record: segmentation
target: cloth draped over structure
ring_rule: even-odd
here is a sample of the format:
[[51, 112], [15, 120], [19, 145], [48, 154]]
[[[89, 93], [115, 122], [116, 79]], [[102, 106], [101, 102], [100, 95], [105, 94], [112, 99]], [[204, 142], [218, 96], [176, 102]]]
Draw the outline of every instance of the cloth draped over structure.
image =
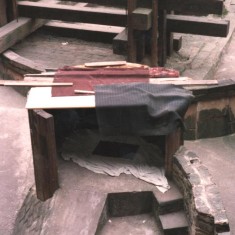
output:
[[190, 91], [174, 85], [159, 85], [144, 83], [132, 83], [130, 84], [100, 85], [95, 87], [97, 116], [100, 132], [104, 135], [138, 135], [147, 136], [166, 135], [170, 133], [180, 126], [183, 127], [183, 118], [193, 97]]

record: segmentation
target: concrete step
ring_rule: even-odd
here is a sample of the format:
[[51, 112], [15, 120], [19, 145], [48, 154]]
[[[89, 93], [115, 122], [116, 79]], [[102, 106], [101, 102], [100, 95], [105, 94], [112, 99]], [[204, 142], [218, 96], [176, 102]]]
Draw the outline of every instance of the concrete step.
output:
[[175, 212], [159, 216], [160, 221], [164, 234], [165, 235], [187, 235], [189, 234], [188, 229], [188, 222], [184, 211], [177, 211], [179, 212]]
[[158, 214], [162, 215], [165, 214], [178, 211], [183, 210], [183, 204], [184, 200], [182, 195], [178, 188], [177, 187], [174, 182], [170, 181], [169, 180], [170, 189], [166, 192], [163, 194], [158, 191], [155, 191], [154, 194], [155, 197], [157, 202]]
[[164, 234], [165, 235], [187, 235], [189, 234], [188, 229], [188, 224], [185, 213], [184, 211], [180, 211], [176, 212], [170, 213], [164, 215], [160, 215], [159, 217], [160, 221]]

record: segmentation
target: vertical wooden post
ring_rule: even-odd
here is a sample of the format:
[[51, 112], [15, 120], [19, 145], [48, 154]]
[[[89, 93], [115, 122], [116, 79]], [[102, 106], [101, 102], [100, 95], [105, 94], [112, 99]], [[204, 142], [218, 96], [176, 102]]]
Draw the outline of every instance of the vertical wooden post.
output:
[[158, 0], [152, 0], [152, 15], [153, 13], [152, 20], [151, 38], [151, 66], [157, 66], [158, 64]]
[[0, 27], [6, 24], [7, 22], [7, 9], [6, 0], [0, 0]]
[[171, 178], [172, 178], [173, 168], [173, 156], [175, 153], [183, 143], [183, 133], [182, 128], [179, 128], [177, 129], [169, 134], [170, 135], [165, 136], [165, 173], [166, 177]]
[[136, 7], [136, 0], [128, 0], [127, 4], [129, 5], [127, 6], [128, 12], [128, 17], [127, 21], [128, 31], [128, 61], [131, 62], [136, 62], [137, 54], [136, 50], [137, 50], [136, 42], [134, 33], [132, 17], [132, 13], [133, 11]]
[[36, 189], [38, 199], [44, 201], [53, 196], [53, 194], [58, 187], [58, 183], [57, 160], [56, 147], [54, 125], [54, 121], [53, 116], [42, 110], [28, 110], [29, 118], [30, 129], [33, 154], [33, 159], [35, 179]]
[[159, 25], [158, 32], [158, 65], [160, 66], [164, 66], [166, 62], [167, 57], [166, 53], [167, 49], [167, 27], [166, 10], [160, 10], [159, 12], [158, 27]]
[[17, 18], [17, 1], [15, 0], [0, 0], [0, 27]]

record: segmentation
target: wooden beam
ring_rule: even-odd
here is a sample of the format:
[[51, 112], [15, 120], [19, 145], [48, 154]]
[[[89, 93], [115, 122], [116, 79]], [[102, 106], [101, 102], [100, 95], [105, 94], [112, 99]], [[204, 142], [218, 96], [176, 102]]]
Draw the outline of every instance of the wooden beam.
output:
[[55, 21], [52, 20], [47, 23], [44, 26], [45, 29], [49, 29], [51, 33], [52, 32], [55, 33], [61, 36], [70, 37], [75, 37], [83, 40], [90, 41], [103, 42], [112, 43], [113, 38], [118, 34], [125, 28], [123, 27], [113, 26], [99, 25], [95, 24], [79, 23], [71, 23], [67, 22]]
[[34, 20], [26, 18], [20, 18], [17, 20], [15, 20], [11, 22], [0, 28], [0, 53], [4, 52], [6, 50], [12, 46], [16, 43], [21, 40], [40, 27], [43, 26], [46, 21], [45, 20], [37, 19]]
[[168, 11], [177, 11], [182, 13], [180, 14], [187, 13], [192, 13], [192, 14], [196, 13], [205, 14], [203, 15], [211, 14], [215, 14], [222, 15], [224, 6], [223, 0], [206, 0], [208, 1], [202, 0], [162, 0], [164, 1], [159, 1], [159, 9], [164, 9]]
[[35, 179], [36, 189], [38, 199], [44, 201], [53, 196], [54, 192], [59, 188], [58, 180], [58, 176], [57, 157], [55, 137], [54, 120], [53, 116], [46, 112], [42, 110], [28, 110], [29, 118], [30, 129], [33, 154], [33, 159]]
[[132, 18], [133, 28], [137, 30], [149, 30], [151, 28], [152, 24], [152, 9], [146, 8], [137, 8], [133, 11], [132, 15]]
[[29, 1], [19, 1], [18, 4], [19, 15], [21, 16], [35, 18], [61, 20], [73, 22], [90, 23], [106, 25], [121, 26], [126, 26], [127, 21], [126, 12], [124, 9], [118, 9], [86, 7], [76, 6], [62, 5], [54, 3], [31, 2]]
[[158, 15], [159, 13], [158, 22], [159, 27], [158, 30], [158, 65], [164, 67], [167, 59], [167, 23], [166, 14], [166, 10], [159, 10]]
[[[223, 11], [223, 0], [206, 0], [208, 1], [202, 0], [161, 0], [163, 1], [159, 1], [159, 9], [164, 10], [170, 11], [173, 10], [182, 12], [187, 12], [205, 14], [217, 14], [221, 15]], [[98, 0], [100, 1], [94, 0], [86, 0], [87, 3], [99, 4], [101, 5], [126, 7], [127, 5], [127, 0]], [[142, 7], [146, 8], [151, 7], [151, 1], [143, 1], [143, 0], [138, 2], [138, 7]], [[81, 2], [78, 0], [71, 0], [75, 2]]]
[[128, 52], [127, 38], [128, 36], [127, 37], [128, 31], [126, 27], [125, 29], [118, 34], [116, 35], [118, 36], [114, 37], [113, 42], [113, 53], [115, 54], [122, 55], [126, 55]]
[[158, 14], [159, 10], [158, 5], [158, 0], [152, 0], [152, 19], [151, 36], [151, 66], [153, 67], [158, 65]]
[[229, 21], [220, 19], [204, 19], [197, 17], [192, 16], [172, 15], [167, 15], [167, 30], [170, 32], [174, 32], [192, 34], [221, 37], [225, 37], [228, 35], [229, 29]]

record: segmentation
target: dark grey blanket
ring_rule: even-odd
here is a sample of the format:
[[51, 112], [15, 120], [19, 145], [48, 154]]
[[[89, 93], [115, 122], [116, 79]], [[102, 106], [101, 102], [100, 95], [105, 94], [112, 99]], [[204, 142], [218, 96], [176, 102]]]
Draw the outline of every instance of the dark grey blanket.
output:
[[178, 86], [172, 85], [159, 85], [144, 83], [134, 83], [130, 84], [100, 85], [95, 88], [96, 109], [99, 128], [102, 135], [139, 135], [144, 136], [167, 135], [178, 127], [183, 125], [183, 118], [193, 97], [192, 93]]

